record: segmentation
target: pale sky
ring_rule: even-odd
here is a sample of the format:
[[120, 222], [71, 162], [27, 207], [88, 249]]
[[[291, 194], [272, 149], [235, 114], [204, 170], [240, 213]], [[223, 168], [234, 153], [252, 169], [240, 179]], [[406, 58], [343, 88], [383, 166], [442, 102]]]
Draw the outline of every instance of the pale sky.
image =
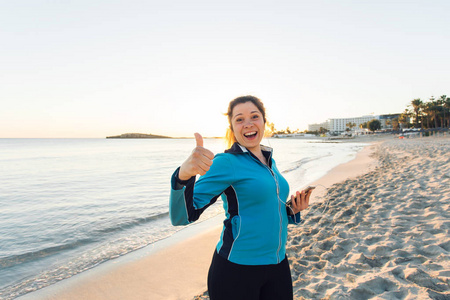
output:
[[225, 113], [229, 101], [238, 96], [250, 94], [257, 96], [265, 103], [269, 121], [274, 122], [277, 129], [307, 129], [307, 124], [322, 122], [329, 118], [352, 117], [373, 114], [401, 113], [414, 98], [427, 99], [450, 93], [450, 1], [387, 1], [339, 0], [317, 1], [175, 0], [154, 1], [110, 0], [47, 1], [37, 0], [0, 1], [0, 138], [21, 137], [102, 137], [130, 132], [149, 133], [176, 136], [192, 136], [195, 131], [207, 136], [222, 136], [227, 126]]

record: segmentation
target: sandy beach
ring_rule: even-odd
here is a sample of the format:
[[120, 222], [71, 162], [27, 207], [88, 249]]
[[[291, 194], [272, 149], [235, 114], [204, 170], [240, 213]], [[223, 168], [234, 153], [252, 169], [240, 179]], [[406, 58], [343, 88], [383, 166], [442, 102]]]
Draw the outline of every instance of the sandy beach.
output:
[[295, 299], [450, 299], [450, 137], [392, 140], [375, 145], [374, 155], [378, 162], [378, 166], [367, 174], [345, 180], [329, 188], [321, 201], [312, 205], [302, 226], [291, 228], [287, 247], [293, 276]]
[[[293, 279], [295, 299], [450, 299], [450, 136], [445, 137], [433, 137], [401, 140], [390, 137], [383, 140], [376, 138], [367, 141], [372, 143], [357, 154], [356, 159], [335, 168], [314, 184], [318, 185], [310, 207], [304, 214], [304, 223], [299, 226], [290, 226], [287, 248]], [[26, 295], [22, 299], [208, 299], [206, 291], [206, 276], [212, 254], [219, 235], [221, 218], [205, 223], [200, 233], [187, 233], [174, 244], [159, 245], [157, 249], [144, 249], [132, 255], [117, 259], [54, 285]]]

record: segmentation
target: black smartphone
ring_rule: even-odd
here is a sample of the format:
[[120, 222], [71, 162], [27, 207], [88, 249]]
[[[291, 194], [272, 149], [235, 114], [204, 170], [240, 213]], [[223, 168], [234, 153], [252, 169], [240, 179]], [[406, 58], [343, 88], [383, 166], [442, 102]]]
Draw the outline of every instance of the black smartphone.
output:
[[[312, 190], [316, 188], [315, 186], [309, 186], [304, 189], [305, 193], [307, 193]], [[288, 206], [291, 206], [291, 202], [293, 201], [289, 200], [286, 202], [287, 207]]]

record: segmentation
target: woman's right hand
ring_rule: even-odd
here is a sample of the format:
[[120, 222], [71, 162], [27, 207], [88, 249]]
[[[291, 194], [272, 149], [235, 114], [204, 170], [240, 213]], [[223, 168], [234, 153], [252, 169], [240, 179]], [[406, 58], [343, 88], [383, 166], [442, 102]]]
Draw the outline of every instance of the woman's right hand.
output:
[[192, 153], [181, 166], [179, 171], [178, 178], [183, 181], [189, 179], [193, 176], [206, 174], [212, 164], [212, 162], [214, 155], [211, 151], [203, 147], [203, 138], [199, 133], [195, 133], [196, 145]]

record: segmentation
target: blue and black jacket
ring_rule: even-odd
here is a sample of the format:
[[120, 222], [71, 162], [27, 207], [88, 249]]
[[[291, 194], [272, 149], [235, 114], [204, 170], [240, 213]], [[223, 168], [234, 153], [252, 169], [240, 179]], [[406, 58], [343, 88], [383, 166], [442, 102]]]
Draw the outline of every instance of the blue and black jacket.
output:
[[216, 155], [208, 172], [197, 180], [195, 176], [186, 181], [178, 180], [179, 167], [172, 176], [170, 202], [170, 217], [173, 225], [186, 225], [197, 220], [203, 211], [215, 202], [220, 195], [222, 199], [226, 217], [220, 239], [217, 245], [217, 253], [231, 262], [244, 265], [259, 265], [278, 264], [285, 258], [287, 235], [287, 224], [300, 224], [300, 213], [288, 216], [285, 203], [289, 195], [289, 185], [277, 168], [272, 156], [272, 148], [262, 146], [262, 151], [268, 162], [268, 166], [260, 162], [258, 158], [245, 148], [236, 143], [231, 148], [222, 153]]

